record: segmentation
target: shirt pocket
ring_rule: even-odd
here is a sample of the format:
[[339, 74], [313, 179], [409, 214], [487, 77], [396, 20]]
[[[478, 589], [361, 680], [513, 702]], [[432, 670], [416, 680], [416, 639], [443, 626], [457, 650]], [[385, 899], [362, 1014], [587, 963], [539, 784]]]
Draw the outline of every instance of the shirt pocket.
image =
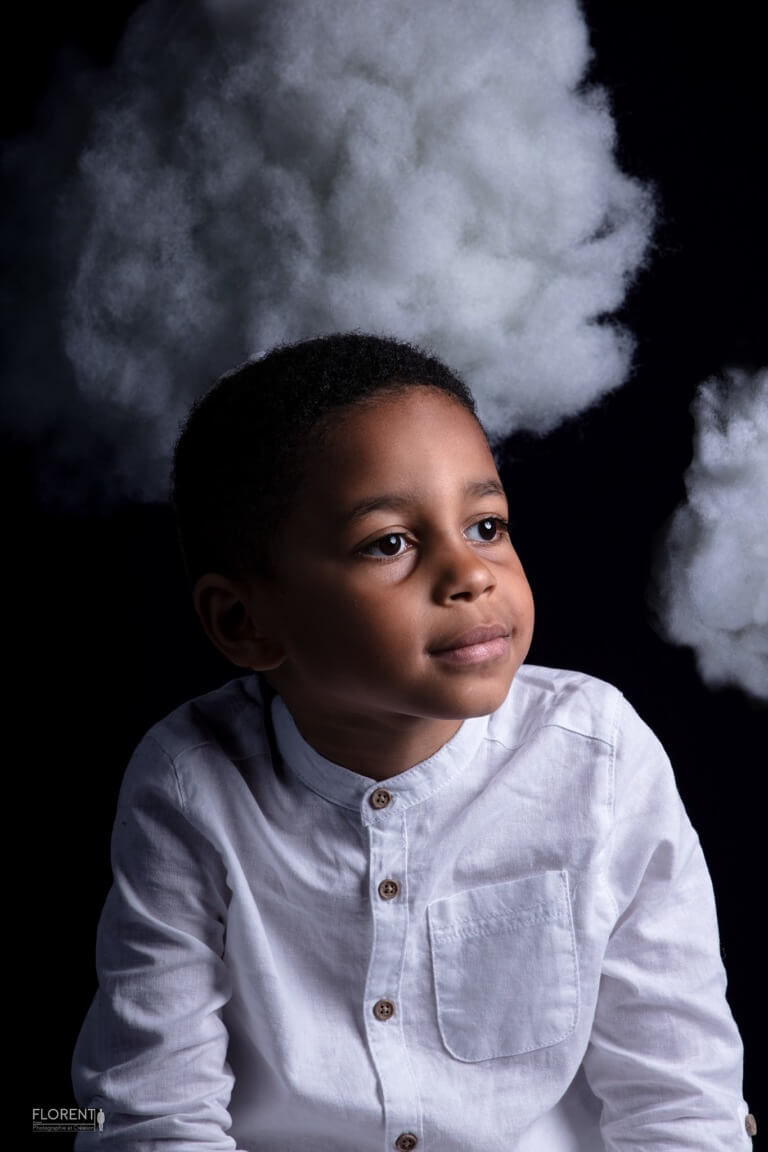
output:
[[431, 903], [427, 910], [439, 1029], [446, 1049], [459, 1060], [471, 1062], [516, 1055], [559, 1043], [574, 1032], [579, 1012], [579, 979], [567, 872], [550, 871], [467, 891]]

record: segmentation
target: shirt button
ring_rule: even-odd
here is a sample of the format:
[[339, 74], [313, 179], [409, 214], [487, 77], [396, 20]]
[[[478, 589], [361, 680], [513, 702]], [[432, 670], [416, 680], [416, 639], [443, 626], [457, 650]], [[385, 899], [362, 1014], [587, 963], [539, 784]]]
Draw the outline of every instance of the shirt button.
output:
[[392, 799], [392, 795], [387, 789], [381, 788], [376, 788], [370, 796], [370, 804], [375, 809], [382, 809], [387, 807], [390, 803]]
[[417, 1147], [418, 1139], [413, 1133], [406, 1132], [401, 1134], [397, 1139], [394, 1146], [397, 1152], [410, 1152]]
[[395, 1005], [391, 1000], [385, 999], [379, 999], [373, 1007], [373, 1013], [376, 1018], [381, 1021], [389, 1020], [394, 1015], [395, 1009]]
[[378, 886], [378, 892], [381, 898], [386, 901], [392, 900], [398, 895], [400, 888], [398, 882], [393, 879], [384, 879]]

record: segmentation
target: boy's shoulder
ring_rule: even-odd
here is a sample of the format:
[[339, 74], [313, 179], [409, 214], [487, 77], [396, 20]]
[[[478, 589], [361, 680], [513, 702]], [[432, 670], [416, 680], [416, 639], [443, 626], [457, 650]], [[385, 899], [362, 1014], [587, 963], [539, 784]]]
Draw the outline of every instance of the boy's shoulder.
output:
[[169, 760], [176, 762], [188, 754], [208, 748], [222, 752], [233, 760], [240, 760], [263, 752], [265, 744], [262, 697], [258, 677], [253, 674], [236, 678], [213, 690], [193, 698], [179, 706], [149, 729], [144, 739], [158, 745]]
[[489, 719], [488, 737], [501, 743], [521, 744], [540, 728], [554, 726], [567, 730], [576, 735], [614, 745], [622, 713], [627, 707], [623, 694], [612, 684], [581, 672], [524, 664], [518, 670], [507, 698], [502, 705]]
[[242, 777], [253, 771], [258, 764], [269, 759], [269, 747], [264, 728], [262, 699], [257, 676], [249, 675], [231, 681], [216, 689], [182, 704], [150, 728], [138, 745], [125, 770], [120, 789], [119, 806], [170, 804], [175, 809], [203, 812], [212, 804], [221, 803], [226, 795], [237, 801], [243, 783]]

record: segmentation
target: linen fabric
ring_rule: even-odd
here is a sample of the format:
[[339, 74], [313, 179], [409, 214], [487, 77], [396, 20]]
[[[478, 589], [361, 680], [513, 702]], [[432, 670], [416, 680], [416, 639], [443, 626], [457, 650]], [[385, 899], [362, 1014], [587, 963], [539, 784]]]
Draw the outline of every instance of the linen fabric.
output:
[[377, 782], [324, 759], [305, 742], [280, 698], [265, 706], [256, 676], [239, 679], [178, 709], [145, 736], [125, 773], [113, 834], [113, 884], [100, 921], [97, 946], [99, 988], [78, 1040], [72, 1073], [79, 1104], [104, 1108], [104, 1132], [79, 1134], [77, 1149], [383, 1152], [415, 1144], [419, 1152], [630, 1152], [732, 1152], [749, 1147], [741, 1089], [742, 1044], [727, 1004], [711, 883], [697, 837], [685, 814], [667, 757], [656, 738], [615, 688], [582, 674], [522, 666], [502, 707], [490, 717], [468, 719], [437, 754], [388, 781]]

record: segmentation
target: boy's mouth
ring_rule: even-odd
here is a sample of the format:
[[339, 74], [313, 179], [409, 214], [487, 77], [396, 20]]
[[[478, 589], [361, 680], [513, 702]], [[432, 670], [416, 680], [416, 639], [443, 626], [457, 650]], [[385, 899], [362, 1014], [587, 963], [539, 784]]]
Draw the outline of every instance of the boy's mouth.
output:
[[509, 629], [501, 624], [495, 624], [476, 627], [445, 641], [439, 641], [435, 647], [429, 650], [431, 656], [444, 662], [458, 664], [475, 664], [503, 658], [508, 653], [510, 638]]

